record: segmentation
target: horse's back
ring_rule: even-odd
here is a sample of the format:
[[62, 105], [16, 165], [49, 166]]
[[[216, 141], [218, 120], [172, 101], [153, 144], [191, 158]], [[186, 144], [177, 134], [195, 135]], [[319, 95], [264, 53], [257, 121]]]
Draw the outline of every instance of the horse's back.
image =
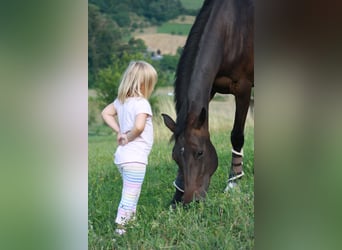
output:
[[249, 82], [253, 85], [254, 83], [254, 44], [253, 46], [254, 38], [254, 1], [248, 0], [226, 0], [223, 2], [219, 1], [215, 1], [214, 9], [217, 8], [217, 13], [212, 17], [216, 19], [216, 24], [221, 26], [224, 47], [223, 52], [222, 62], [216, 76], [216, 80], [214, 83], [218, 92], [231, 93], [233, 85], [241, 79], [243, 79]]

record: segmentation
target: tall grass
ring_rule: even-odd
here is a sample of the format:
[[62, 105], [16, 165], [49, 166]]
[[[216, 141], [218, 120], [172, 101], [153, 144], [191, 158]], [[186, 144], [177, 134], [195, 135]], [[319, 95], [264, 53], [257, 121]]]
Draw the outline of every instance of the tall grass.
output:
[[[89, 249], [252, 249], [254, 245], [254, 181], [253, 177], [254, 169], [253, 161], [254, 157], [254, 134], [252, 126], [248, 126], [245, 133], [246, 139], [244, 150], [245, 154], [244, 163], [246, 175], [237, 189], [227, 193], [222, 192], [225, 187], [231, 158], [230, 133], [231, 126], [221, 122], [221, 129], [217, 123], [211, 131], [211, 138], [219, 156], [219, 167], [212, 177], [206, 201], [192, 204], [187, 208], [178, 207], [174, 210], [169, 208], [169, 203], [172, 197], [174, 190], [172, 183], [177, 173], [177, 166], [171, 158], [172, 144], [168, 142], [171, 133], [162, 123], [160, 118], [154, 117], [155, 142], [149, 158], [149, 163], [138, 206], [136, 221], [128, 226], [127, 234], [120, 237], [114, 235], [115, 226], [114, 221], [121, 194], [122, 183], [121, 178], [113, 162], [113, 153], [116, 148], [114, 135], [94, 136], [89, 136]], [[160, 110], [175, 118], [171, 97], [160, 104]]]

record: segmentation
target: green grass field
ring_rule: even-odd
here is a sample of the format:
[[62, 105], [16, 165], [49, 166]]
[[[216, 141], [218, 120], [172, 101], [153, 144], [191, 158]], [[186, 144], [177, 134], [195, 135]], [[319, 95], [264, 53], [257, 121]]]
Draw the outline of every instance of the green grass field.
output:
[[205, 0], [181, 0], [181, 2], [184, 7], [184, 8], [188, 9], [192, 9], [196, 10], [200, 8], [202, 5], [204, 1]]
[[158, 26], [157, 31], [157, 33], [164, 33], [178, 35], [183, 35], [187, 36], [190, 31], [192, 24], [187, 24], [169, 23], [164, 23], [160, 26]]
[[[212, 141], [217, 151], [219, 159], [219, 167], [212, 177], [207, 198], [205, 202], [191, 204], [189, 208], [179, 207], [175, 210], [171, 210], [168, 206], [174, 192], [172, 184], [177, 172], [176, 164], [171, 158], [172, 145], [168, 141], [171, 133], [155, 118], [155, 143], [149, 158], [149, 163], [138, 206], [136, 222], [128, 227], [127, 235], [121, 236], [114, 236], [115, 225], [114, 221], [121, 194], [122, 183], [121, 178], [113, 162], [113, 153], [116, 147], [114, 134], [89, 136], [89, 166], [88, 179], [89, 183], [88, 198], [88, 237], [89, 249], [254, 249], [254, 154], [254, 133], [253, 127], [247, 127], [245, 133], [246, 140], [244, 150], [245, 155], [244, 162], [244, 170], [246, 174], [237, 189], [229, 193], [223, 193], [226, 183], [228, 168], [231, 159], [230, 132], [226, 129], [218, 129], [211, 132]], [[101, 129], [108, 132], [106, 128]]]

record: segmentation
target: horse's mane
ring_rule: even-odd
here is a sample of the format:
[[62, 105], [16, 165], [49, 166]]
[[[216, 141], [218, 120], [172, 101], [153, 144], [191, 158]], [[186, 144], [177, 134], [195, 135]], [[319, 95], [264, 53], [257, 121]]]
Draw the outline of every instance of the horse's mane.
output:
[[191, 81], [192, 73], [194, 69], [196, 58], [200, 50], [199, 46], [201, 38], [204, 33], [205, 28], [213, 9], [219, 9], [224, 4], [232, 9], [227, 13], [225, 22], [227, 26], [227, 34], [221, 34], [223, 35], [227, 35], [225, 42], [229, 50], [228, 54], [226, 55], [230, 63], [242, 57], [246, 46], [246, 41], [250, 27], [248, 25], [253, 26], [253, 20], [250, 20], [250, 12], [254, 13], [254, 0], [229, 0], [224, 3], [220, 1], [209, 0], [205, 0], [201, 9], [191, 29], [177, 67], [174, 87], [175, 85], [175, 105], [177, 117], [175, 130], [174, 133], [175, 139], [185, 130], [187, 120], [189, 104], [189, 88]]
[[177, 118], [176, 124], [175, 137], [177, 138], [182, 131], [184, 130], [186, 123], [188, 108], [188, 97], [187, 97], [191, 76], [195, 62], [196, 56], [199, 48], [199, 42], [203, 33], [206, 24], [211, 12], [213, 1], [209, 0], [205, 0], [205, 1], [199, 13], [196, 18], [195, 22], [191, 29], [178, 64], [176, 72], [176, 77], [174, 85], [175, 87], [175, 99]]

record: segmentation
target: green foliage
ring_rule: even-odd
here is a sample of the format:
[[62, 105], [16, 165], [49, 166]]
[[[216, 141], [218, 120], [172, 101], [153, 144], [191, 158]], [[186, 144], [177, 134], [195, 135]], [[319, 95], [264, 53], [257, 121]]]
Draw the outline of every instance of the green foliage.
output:
[[112, 54], [114, 52], [119, 48], [121, 41], [121, 32], [114, 21], [110, 18], [102, 14], [97, 6], [90, 4], [88, 6], [88, 70], [90, 78], [89, 79], [89, 87], [93, 87], [94, 83], [97, 78], [97, 74], [99, 69], [104, 68], [111, 64]]
[[130, 224], [126, 235], [119, 237], [114, 234], [115, 226], [114, 221], [121, 194], [122, 183], [121, 178], [113, 162], [113, 153], [116, 147], [114, 136], [93, 136], [89, 138], [89, 166], [88, 185], [89, 189], [88, 196], [89, 201], [88, 216], [88, 237], [89, 249], [225, 249], [254, 249], [254, 166], [253, 131], [247, 130], [246, 137], [244, 165], [245, 175], [238, 188], [228, 193], [221, 192], [225, 187], [231, 158], [229, 140], [230, 132], [211, 131], [211, 136], [219, 158], [219, 166], [212, 177], [206, 202], [194, 203], [187, 208], [179, 207], [172, 211], [168, 206], [174, 191], [172, 184], [177, 172], [177, 167], [171, 157], [172, 145], [168, 142], [168, 138], [156, 138], [150, 157], [145, 179], [137, 209], [137, 221]]
[[164, 55], [162, 60], [159, 60], [158, 62], [160, 71], [169, 71], [174, 73], [176, 70], [178, 63], [179, 59], [179, 55], [174, 56], [170, 55]]
[[204, 1], [205, 0], [180, 0], [181, 3], [184, 8], [190, 10], [199, 10], [201, 7]]
[[121, 13], [118, 13], [114, 15], [113, 14], [113, 18], [119, 26], [124, 27], [126, 27], [130, 25], [131, 23], [131, 21], [128, 15], [126, 14], [128, 13], [124, 13], [120, 12]]
[[[96, 88], [98, 95], [98, 99], [100, 107], [101, 105], [104, 109], [104, 107], [111, 102], [113, 102], [115, 98], [117, 95], [117, 91], [122, 74], [125, 70], [118, 65], [114, 65], [116, 66], [108, 67], [99, 71], [98, 78], [98, 82]], [[116, 69], [121, 68], [118, 70]]]
[[94, 102], [94, 98], [92, 97], [88, 97], [88, 126], [92, 126], [91, 125], [96, 123], [96, 114], [95, 114], [97, 110], [95, 106], [94, 108], [94, 105], [92, 105]]
[[170, 55], [164, 55], [162, 59], [160, 60], [156, 60], [152, 61], [152, 64], [156, 69], [158, 73], [158, 87], [165, 86], [172, 86], [174, 82], [175, 74], [179, 58], [179, 55], [174, 55], [176, 56]]
[[175, 18], [180, 15], [183, 14], [184, 10], [179, 0], [172, 0], [174, 1], [166, 0], [131, 0], [127, 1], [115, 0], [89, 0], [89, 2], [98, 6], [102, 13], [104, 13], [110, 16], [118, 22], [122, 22], [121, 18], [125, 19], [124, 23], [121, 24], [125, 26], [129, 24], [129, 13], [133, 12], [148, 19], [152, 23], [156, 24]]
[[125, 52], [130, 54], [145, 53], [147, 49], [147, 47], [142, 39], [138, 39], [132, 38], [128, 41], [128, 44], [126, 45], [122, 45], [122, 51], [126, 51]]
[[170, 33], [172, 34], [183, 35], [187, 36], [189, 33], [192, 26], [192, 24], [187, 24], [169, 23], [164, 23], [160, 26], [158, 26], [157, 31], [159, 33], [165, 33], [169, 34]]
[[178, 47], [177, 51], [177, 55], [181, 56], [180, 55], [182, 54], [183, 50], [183, 48], [182, 47]]
[[177, 1], [161, 0], [158, 0], [154, 1], [149, 1], [148, 8], [146, 8], [143, 15], [150, 19], [156, 21], [153, 23], [161, 23], [171, 19], [175, 18], [181, 14], [182, 8], [180, 1], [176, 0]]

